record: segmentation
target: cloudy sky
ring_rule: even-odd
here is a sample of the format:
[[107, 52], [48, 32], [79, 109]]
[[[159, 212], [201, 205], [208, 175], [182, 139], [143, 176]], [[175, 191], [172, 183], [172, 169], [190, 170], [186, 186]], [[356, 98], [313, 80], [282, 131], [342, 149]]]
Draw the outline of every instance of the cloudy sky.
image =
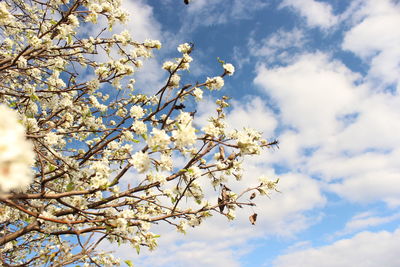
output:
[[[136, 77], [143, 89], [153, 93], [165, 79], [160, 67], [164, 60], [177, 56], [176, 45], [189, 41], [195, 43], [194, 60], [187, 80], [201, 80], [221, 73], [217, 57], [236, 65], [236, 74], [225, 81], [226, 87], [219, 93], [232, 96], [232, 107], [229, 111], [229, 122], [236, 127], [251, 126], [263, 131], [265, 138], [280, 140], [279, 149], [270, 150], [246, 163], [245, 183], [262, 174], [279, 179], [280, 193], [273, 194], [270, 199], [260, 199], [254, 211], [259, 214], [257, 225], [253, 226], [248, 222], [249, 210], [244, 210], [233, 223], [218, 216], [183, 235], [165, 226], [158, 226], [161, 236], [158, 250], [150, 253], [145, 250], [138, 256], [134, 250], [123, 247], [118, 248], [116, 253], [125, 259], [131, 258], [138, 266], [192, 266], [231, 266], [319, 267], [330, 266], [377, 266], [400, 267], [399, 249], [400, 245], [400, 38], [400, 0], [194, 0], [187, 6], [180, 0], [125, 0], [125, 7], [132, 14], [129, 28], [137, 39], [155, 38], [163, 42], [163, 47]], [[214, 96], [210, 95], [198, 106], [199, 123], [207, 118]]]

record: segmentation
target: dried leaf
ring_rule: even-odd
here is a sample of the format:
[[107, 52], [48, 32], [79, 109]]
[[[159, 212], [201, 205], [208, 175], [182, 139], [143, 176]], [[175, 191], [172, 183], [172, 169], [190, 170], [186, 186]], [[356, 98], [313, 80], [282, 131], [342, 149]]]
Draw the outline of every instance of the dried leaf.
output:
[[227, 187], [228, 186], [223, 185], [223, 190], [230, 191], [232, 190]]
[[229, 160], [231, 161], [235, 159], [236, 155], [236, 153], [234, 152], [228, 156], [228, 160]]
[[257, 219], [257, 214], [255, 213], [249, 217], [249, 219], [252, 225], [255, 225], [255, 223]]
[[224, 202], [221, 198], [218, 198], [218, 202], [220, 211], [222, 213], [225, 207]]
[[229, 199], [228, 191], [232, 191], [229, 188], [224, 185], [223, 185], [221, 193], [221, 197], [223, 201], [228, 201]]
[[224, 189], [221, 193], [221, 198], [223, 201], [227, 201], [229, 197], [226, 191]]
[[220, 159], [223, 160], [225, 160], [225, 154], [224, 147], [223, 146], [219, 146]]

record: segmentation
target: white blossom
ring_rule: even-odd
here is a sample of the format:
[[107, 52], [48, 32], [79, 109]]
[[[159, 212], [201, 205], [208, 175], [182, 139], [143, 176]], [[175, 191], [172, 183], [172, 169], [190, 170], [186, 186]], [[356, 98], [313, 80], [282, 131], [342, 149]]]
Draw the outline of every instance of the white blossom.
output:
[[203, 90], [199, 88], [196, 87], [193, 91], [193, 94], [196, 98], [196, 100], [201, 100], [203, 97]]
[[177, 49], [179, 52], [184, 53], [188, 53], [191, 49], [191, 48], [190, 44], [186, 43], [182, 44], [180, 44]]
[[211, 78], [207, 78], [206, 83], [206, 87], [211, 90], [220, 90], [224, 85], [224, 81], [222, 77], [218, 76], [217, 77]]
[[147, 128], [146, 124], [142, 121], [135, 121], [132, 125], [131, 127], [133, 131], [135, 131], [136, 134], [141, 135], [146, 134], [147, 132]]
[[165, 130], [162, 130], [155, 128], [154, 127], [151, 133], [152, 135], [149, 139], [148, 137], [147, 143], [149, 146], [150, 147], [154, 149], [161, 150], [168, 148], [168, 146], [170, 143], [170, 137], [166, 134]]
[[139, 119], [144, 116], [145, 112], [144, 112], [143, 108], [137, 105], [133, 105], [135, 106], [132, 106], [130, 110], [130, 114], [132, 118]]
[[141, 151], [134, 153], [129, 161], [133, 166], [139, 173], [143, 173], [147, 171], [150, 167], [151, 161], [149, 155], [146, 153], [144, 153]]
[[1, 104], [0, 107], [0, 181], [0, 193], [4, 192], [8, 192], [12, 190], [24, 190], [32, 181], [32, 172], [31, 167], [34, 161], [34, 156], [30, 142], [27, 141], [25, 137], [25, 128], [17, 121], [19, 120], [16, 112]]
[[192, 125], [192, 118], [189, 113], [185, 112], [181, 112], [177, 119], [178, 122], [177, 129], [171, 132], [174, 139], [175, 144], [177, 148], [181, 149], [192, 145], [195, 144], [196, 140], [195, 128]]
[[170, 79], [169, 82], [169, 84], [168, 85], [172, 87], [178, 87], [179, 85], [180, 79], [181, 79], [179, 75], [177, 74], [173, 74]]
[[60, 137], [54, 132], [51, 132], [47, 133], [47, 134], [45, 138], [46, 143], [51, 146], [56, 145], [59, 141]]
[[173, 162], [171, 155], [163, 153], [162, 153], [160, 157], [160, 159], [159, 166], [160, 166], [162, 170], [170, 171], [172, 170]]
[[177, 68], [177, 64], [173, 62], [169, 61], [165, 61], [167, 62], [164, 62], [162, 68], [166, 70], [171, 72], [175, 70]]
[[223, 67], [225, 71], [229, 76], [233, 75], [234, 71], [235, 73], [235, 68], [232, 64], [228, 63], [227, 64], [223, 64]]

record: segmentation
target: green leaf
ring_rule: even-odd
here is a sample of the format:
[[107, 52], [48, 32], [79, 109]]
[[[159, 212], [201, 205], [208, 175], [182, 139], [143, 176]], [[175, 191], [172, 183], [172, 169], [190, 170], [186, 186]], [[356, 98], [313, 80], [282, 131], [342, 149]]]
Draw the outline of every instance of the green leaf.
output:
[[133, 264], [131, 260], [126, 260], [124, 261], [129, 267], [133, 267]]
[[49, 164], [48, 167], [51, 172], [55, 170], [56, 168], [57, 167], [51, 164]]
[[175, 203], [177, 199], [175, 197], [171, 197], [171, 203], [174, 204], [175, 204]]
[[217, 61], [222, 64], [225, 64], [225, 61], [221, 60], [218, 56], [217, 59]]
[[262, 195], [267, 195], [267, 193], [264, 189], [260, 188], [257, 188], [258, 192]]
[[140, 252], [140, 246], [138, 245], [136, 246], [135, 246], [137, 254], [141, 253]]
[[75, 183], [71, 182], [67, 185], [67, 190], [68, 192], [73, 190], [74, 188], [74, 184]]
[[38, 96], [36, 94], [32, 94], [30, 97], [31, 100], [34, 101], [39, 101], [40, 100]]

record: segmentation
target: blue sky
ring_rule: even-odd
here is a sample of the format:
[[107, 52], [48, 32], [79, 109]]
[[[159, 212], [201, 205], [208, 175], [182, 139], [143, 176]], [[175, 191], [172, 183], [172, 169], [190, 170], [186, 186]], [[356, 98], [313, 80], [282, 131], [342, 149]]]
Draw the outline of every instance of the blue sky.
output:
[[[144, 69], [137, 74], [138, 86], [143, 91], [156, 92], [165, 79], [161, 66], [163, 61], [176, 56], [176, 45], [186, 42], [194, 42], [195, 48], [190, 73], [184, 78], [189, 81], [200, 80], [220, 74], [221, 70], [217, 57], [236, 65], [236, 74], [226, 79], [224, 89], [217, 93], [233, 97], [228, 119], [235, 128], [250, 126], [263, 131], [265, 137], [280, 140], [280, 149], [267, 151], [259, 157], [245, 163], [247, 170], [244, 183], [250, 183], [260, 174], [280, 178], [279, 188], [282, 193], [273, 194], [270, 199], [260, 199], [255, 210], [259, 215], [256, 227], [249, 224], [248, 217], [252, 210], [243, 210], [236, 221], [230, 222], [217, 216], [185, 235], [178, 234], [174, 229], [160, 225], [157, 230], [161, 233], [159, 248], [153, 252], [143, 251], [138, 257], [132, 249], [124, 247], [116, 248], [116, 254], [124, 258], [130, 258], [140, 266], [274, 266], [278, 267], [309, 266], [400, 266], [398, 251], [400, 244], [400, 74], [400, 2], [392, 0], [281, 0], [193, 0], [188, 7], [179, 0], [126, 0], [125, 7], [132, 15], [128, 25], [133, 37], [143, 40], [149, 38], [162, 40], [163, 47], [152, 60], [146, 62]], [[199, 125], [207, 119], [215, 95], [208, 95], [198, 107]]]

